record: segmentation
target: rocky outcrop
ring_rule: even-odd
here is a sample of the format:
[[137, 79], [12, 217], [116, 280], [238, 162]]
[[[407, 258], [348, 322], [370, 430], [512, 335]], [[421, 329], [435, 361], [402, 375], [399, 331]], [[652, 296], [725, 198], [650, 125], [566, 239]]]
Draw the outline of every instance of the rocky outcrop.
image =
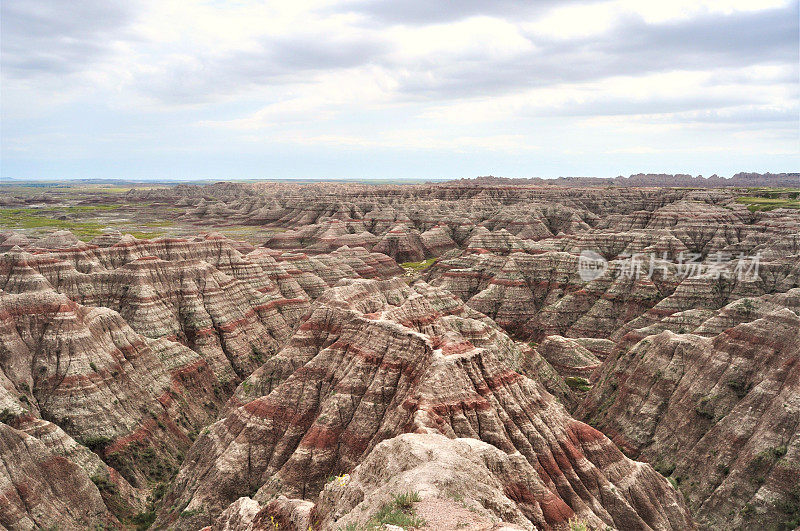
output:
[[80, 468], [62, 456], [54, 455], [44, 444], [33, 437], [0, 422], [0, 461], [3, 465], [0, 471], [0, 524], [9, 529], [31, 530], [55, 527], [72, 530], [85, 529], [95, 525], [119, 526], [119, 522], [109, 513], [97, 488]]
[[[245, 256], [237, 249], [248, 248], [212, 234], [195, 240], [167, 239], [144, 241], [109, 232], [90, 245], [60, 233], [22, 249], [18, 245], [0, 258], [0, 408], [3, 423], [27, 435], [52, 454], [76, 467], [70, 474], [98, 486], [102, 504], [116, 517], [126, 519], [145, 510], [149, 489], [158, 482], [168, 482], [201, 429], [212, 422], [238, 383], [277, 351], [290, 335], [313, 298], [343, 278], [379, 278], [403, 271], [390, 257], [353, 248], [315, 256], [252, 248]], [[38, 515], [21, 513], [14, 517], [20, 526]]]
[[[394, 497], [406, 493], [418, 493], [420, 503], [451, 504], [465, 512], [455, 526], [462, 529], [481, 521], [486, 528], [503, 525], [519, 529], [533, 529], [524, 504], [520, 503], [512, 486], [536, 476], [529, 462], [519, 453], [510, 455], [489, 444], [472, 438], [451, 439], [439, 434], [412, 434], [408, 433], [381, 442], [351, 474], [330, 482], [325, 487], [314, 510], [314, 517], [319, 519], [320, 527], [334, 529], [352, 525], [365, 526], [382, 507], [392, 503]], [[524, 486], [534, 492], [542, 485], [528, 484]], [[425, 523], [433, 529], [442, 528], [429, 521]]]
[[[68, 465], [78, 484], [93, 483], [109, 517], [125, 524], [140, 510], [145, 521], [152, 508], [165, 526], [213, 525], [219, 528], [306, 527], [322, 520], [330, 527], [363, 522], [390, 500], [388, 491], [425, 486], [413, 510], [429, 519], [428, 528], [507, 526], [564, 528], [566, 514], [595, 526], [681, 528], [691, 524], [674, 490], [649, 468], [624, 458], [602, 434], [570, 418], [568, 411], [590, 421], [632, 457], [649, 462], [678, 485], [701, 525], [709, 527], [766, 528], [797, 525], [795, 383], [792, 325], [800, 307], [800, 219], [793, 190], [630, 188], [631, 183], [655, 182], [653, 176], [638, 176], [603, 187], [579, 187], [580, 179], [562, 179], [545, 184], [488, 179], [459, 183], [398, 186], [345, 183], [218, 183], [206, 186], [182, 185], [115, 195], [83, 191], [6, 194], [0, 202], [19, 209], [5, 219], [19, 230], [0, 233], [0, 421]], [[47, 232], [21, 223], [28, 216], [112, 226], [87, 243], [67, 231]], [[473, 513], [450, 496], [435, 478], [443, 471], [459, 479]], [[152, 227], [166, 234], [200, 235], [137, 240], [120, 229]], [[738, 257], [759, 257], [756, 276], [741, 278]], [[582, 270], [588, 253], [608, 262], [596, 278]], [[386, 463], [396, 474], [375, 479], [364, 464]], [[15, 518], [27, 526], [39, 517], [24, 506]], [[466, 478], [478, 475], [496, 487], [487, 492]], [[475, 520], [439, 521], [438, 514], [467, 515]], [[688, 179], [702, 188], [721, 179]], [[347, 472], [352, 483], [326, 482]]]
[[608, 435], [630, 456], [648, 460], [678, 484], [699, 521], [710, 528], [792, 528], [797, 525], [800, 456], [800, 317], [789, 309], [781, 309], [754, 321], [733, 326], [712, 337], [666, 331], [646, 337], [629, 348], [620, 348], [602, 365], [594, 379], [597, 383], [577, 414]]
[[423, 240], [418, 232], [407, 224], [399, 224], [394, 226], [382, 236], [373, 249], [374, 251], [383, 253], [394, 258], [398, 263], [420, 261], [433, 254], [425, 245]]
[[588, 349], [581, 345], [579, 341], [558, 336], [546, 336], [543, 341], [536, 346], [536, 351], [560, 374], [568, 378], [573, 382], [584, 380], [590, 377], [600, 364], [600, 360]]
[[436, 225], [436, 226], [422, 233], [420, 236], [422, 243], [432, 257], [438, 257], [450, 250], [458, 248], [458, 244], [453, 240], [451, 232], [446, 226]]
[[140, 487], [148, 481], [166, 480], [180, 462], [180, 456], [191, 445], [191, 435], [213, 419], [216, 410], [225, 399], [207, 363], [191, 349], [165, 339], [152, 340], [135, 333], [117, 313], [109, 309], [85, 307], [52, 290], [19, 294], [0, 293], [0, 369], [8, 386], [28, 415], [48, 420], [63, 428], [73, 438], [101, 455], [129, 481]]
[[402, 271], [389, 257], [359, 249], [348, 249], [312, 258], [302, 255], [255, 250], [244, 256], [227, 239], [209, 237], [196, 241], [167, 239], [144, 242], [125, 237], [107, 247], [83, 246], [71, 251], [32, 254], [22, 251], [8, 253], [0, 259], [0, 286], [7, 291], [19, 293], [51, 288], [82, 304], [110, 308], [119, 312], [133, 329], [150, 338], [165, 338], [185, 344], [202, 355], [227, 393], [245, 376], [256, 368], [286, 341], [312, 299], [343, 278], [385, 278]]
[[[290, 498], [316, 499], [328, 476], [354, 471], [357, 465], [369, 459], [380, 443], [404, 433], [429, 433], [484, 441], [481, 449], [501, 461], [516, 463], [502, 477], [517, 479], [503, 486], [504, 497], [516, 506], [508, 513], [543, 528], [563, 528], [575, 515], [596, 525], [606, 524], [625, 528], [692, 527], [678, 494], [649, 466], [626, 459], [601, 433], [572, 419], [563, 408], [540, 384], [512, 370], [521, 363], [521, 351], [494, 324], [447, 293], [420, 282], [410, 286], [396, 279], [390, 282], [356, 281], [331, 289], [315, 302], [310, 315], [297, 332], [304, 338], [268, 362], [258, 383], [266, 394], [237, 407], [203, 433], [191, 450], [164, 505], [173, 509], [162, 513], [159, 523], [184, 528], [210, 523], [241, 495], [265, 501], [280, 493]], [[268, 379], [274, 388], [263, 388]]]

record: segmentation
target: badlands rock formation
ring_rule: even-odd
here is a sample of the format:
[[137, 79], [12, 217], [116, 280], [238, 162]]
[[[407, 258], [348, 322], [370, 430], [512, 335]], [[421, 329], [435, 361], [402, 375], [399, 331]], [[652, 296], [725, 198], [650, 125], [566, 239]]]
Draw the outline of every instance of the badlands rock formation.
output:
[[[322, 503], [312, 509], [311, 520], [328, 526], [369, 520], [369, 509], [388, 495], [386, 484], [382, 493], [372, 493], [381, 482], [374, 472], [397, 479], [396, 487], [409, 487], [414, 481], [396, 476], [423, 465], [437, 471], [441, 478], [430, 477], [432, 497], [441, 497], [447, 489], [448, 471], [459, 467], [457, 462], [442, 462], [431, 449], [428, 466], [402, 457], [402, 453], [420, 454], [415, 445], [443, 446], [443, 453], [465, 454], [497, 474], [490, 487], [468, 493], [494, 518], [541, 528], [562, 528], [575, 516], [595, 526], [609, 525], [627, 529], [653, 527], [691, 527], [691, 520], [678, 493], [648, 465], [629, 460], [598, 431], [571, 418], [563, 407], [538, 382], [514, 371], [525, 353], [487, 319], [446, 292], [419, 282], [410, 287], [398, 279], [391, 281], [354, 281], [329, 290], [313, 304], [310, 317], [298, 329], [299, 339], [267, 363], [256, 382], [245, 381], [241, 386], [257, 385], [260, 396], [233, 409], [197, 440], [164, 503], [175, 509], [163, 515], [159, 524], [187, 528], [209, 523], [240, 497], [250, 495], [263, 503], [278, 495], [299, 499], [316, 499], [330, 476], [354, 471], [361, 463], [364, 481], [334, 509]], [[441, 434], [439, 439], [400, 438], [390, 449], [378, 444], [403, 434]], [[460, 443], [470, 449], [450, 446], [449, 438], [473, 438], [476, 443]], [[372, 495], [358, 515], [350, 514], [359, 502]], [[451, 478], [455, 485], [468, 482], [463, 478]], [[390, 455], [397, 464], [383, 464]]]
[[60, 526], [71, 529], [78, 529], [98, 525], [114, 525], [119, 523], [109, 512], [97, 488], [76, 464], [61, 456], [55, 455], [39, 440], [0, 422], [0, 453], [3, 459], [3, 469], [0, 475], [0, 486], [3, 494], [0, 498], [0, 525], [10, 529], [40, 529]]
[[[200, 430], [212, 422], [241, 379], [275, 353], [296, 326], [312, 299], [341, 278], [390, 276], [402, 270], [389, 258], [356, 248], [314, 257], [259, 249], [242, 256], [233, 243], [212, 235], [192, 241], [174, 240], [138, 241], [127, 236], [108, 234], [92, 244], [81, 244], [69, 233], [59, 233], [31, 243], [24, 250], [16, 246], [0, 257], [0, 366], [3, 422], [31, 437], [57, 457], [77, 465], [66, 481], [94, 481], [116, 516], [130, 516], [144, 509], [148, 486], [169, 480]], [[26, 517], [39, 526], [42, 516], [30, 509]], [[25, 515], [28, 503], [17, 498], [16, 512]], [[32, 444], [24, 439], [7, 447], [21, 449]]]
[[710, 527], [768, 528], [778, 523], [790, 527], [797, 516], [800, 453], [800, 319], [797, 314], [800, 290], [795, 290], [791, 302], [795, 309], [781, 308], [747, 323], [725, 328], [717, 335], [707, 336], [717, 331], [718, 312], [688, 333], [680, 335], [668, 330], [646, 337], [628, 348], [619, 348], [596, 375], [597, 384], [578, 413], [611, 437], [629, 456], [647, 459], [679, 484], [697, 519]]
[[[430, 185], [224, 183], [133, 191], [118, 197], [87, 196], [79, 208], [113, 200], [168, 214], [170, 225], [191, 236], [140, 240], [112, 228], [86, 243], [68, 231], [0, 231], [0, 525], [10, 529], [113, 527], [240, 529], [367, 529], [393, 509], [427, 520], [425, 529], [568, 529], [572, 523], [623, 529], [792, 529], [800, 524], [800, 383], [798, 341], [800, 306], [800, 219], [792, 190], [713, 189], [720, 179], [682, 179], [703, 189], [634, 187], [661, 177], [638, 176], [593, 187], [568, 179], [538, 186], [490, 179]], [[63, 197], [49, 192], [5, 196], [4, 205], [57, 208]], [[241, 241], [222, 236], [249, 228], [264, 238]], [[599, 268], [586, 271], [587, 256], [599, 258]], [[420, 500], [396, 504], [403, 494]]]

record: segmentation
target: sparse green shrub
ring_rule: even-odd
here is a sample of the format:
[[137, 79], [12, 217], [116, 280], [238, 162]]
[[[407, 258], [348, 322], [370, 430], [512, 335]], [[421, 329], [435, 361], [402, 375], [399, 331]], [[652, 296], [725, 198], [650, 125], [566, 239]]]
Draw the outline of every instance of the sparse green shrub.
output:
[[417, 262], [407, 262], [400, 264], [408, 273], [420, 272], [426, 269], [432, 265], [436, 260], [436, 258], [429, 259]]
[[707, 396], [700, 399], [700, 400], [695, 407], [695, 412], [702, 417], [711, 420], [713, 420], [715, 416], [714, 413], [714, 407], [713, 403], [716, 398], [715, 396]]
[[98, 436], [96, 437], [90, 437], [77, 441], [79, 442], [88, 448], [93, 452], [100, 454], [104, 451], [107, 446], [111, 443], [111, 439], [107, 437], [103, 436]]
[[757, 454], [753, 462], [757, 469], [768, 465], [784, 456], [787, 452], [787, 448], [784, 444], [780, 446], [769, 448], [763, 450]]
[[582, 377], [573, 376], [569, 376], [565, 378], [565, 382], [570, 388], [585, 392], [591, 390], [592, 387], [587, 379]]
[[106, 477], [99, 475], [94, 475], [90, 477], [91, 481], [97, 486], [98, 490], [107, 492], [111, 494], [115, 494], [117, 490], [116, 485], [110, 481], [108, 477]]
[[778, 529], [789, 531], [794, 529], [800, 526], [800, 485], [796, 485], [793, 489], [788, 492], [787, 499], [776, 502], [776, 508], [788, 518], [782, 523], [781, 523]]
[[393, 501], [384, 505], [367, 522], [366, 529], [371, 530], [380, 529], [385, 525], [395, 525], [406, 529], [411, 528], [422, 527], [426, 524], [425, 520], [417, 516], [413, 508], [413, 504], [421, 500], [417, 492], [408, 492], [397, 495], [393, 495]]
[[149, 510], [136, 515], [131, 518], [131, 523], [136, 526], [137, 531], [144, 531], [148, 529], [153, 523], [155, 521], [156, 515], [155, 511]]
[[669, 462], [657, 461], [652, 467], [663, 476], [668, 477], [673, 473], [676, 468], [676, 464]]
[[738, 398], [743, 398], [749, 392], [752, 387], [752, 383], [748, 383], [743, 375], [737, 374], [727, 378], [726, 385], [731, 388]]
[[580, 521], [576, 519], [570, 519], [569, 521], [570, 531], [589, 531], [589, 525], [584, 521]]
[[204, 506], [200, 506], [196, 508], [191, 510], [185, 510], [180, 514], [181, 518], [187, 518], [205, 513], [205, 508]]
[[4, 409], [0, 413], [0, 423], [9, 424], [14, 420], [17, 416], [10, 411], [8, 408]]
[[156, 502], [160, 500], [165, 494], [168, 487], [166, 483], [159, 483], [153, 490], [149, 497], [152, 502]]
[[448, 493], [448, 497], [457, 502], [463, 502], [464, 498], [462, 494], [455, 492], [450, 492], [452, 493]]
[[407, 511], [412, 509], [414, 503], [421, 501], [419, 494], [414, 491], [396, 495], [394, 497], [394, 503], [396, 507], [402, 510]]

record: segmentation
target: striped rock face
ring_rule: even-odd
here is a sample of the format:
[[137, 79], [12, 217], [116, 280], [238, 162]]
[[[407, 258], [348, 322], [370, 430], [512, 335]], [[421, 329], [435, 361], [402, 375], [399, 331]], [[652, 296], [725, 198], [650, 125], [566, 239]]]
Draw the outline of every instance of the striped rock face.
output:
[[79, 468], [67, 459], [52, 452], [40, 440], [0, 422], [0, 454], [4, 465], [0, 474], [0, 525], [8, 529], [41, 529], [59, 526], [68, 529], [90, 528], [96, 525], [118, 526], [119, 522], [107, 509], [97, 488]]
[[215, 397], [216, 381], [207, 362], [191, 349], [165, 339], [149, 339], [138, 334], [113, 310], [79, 305], [63, 295], [51, 290], [21, 294], [3, 293], [0, 297], [0, 337], [3, 353], [0, 363], [7, 384], [6, 391], [22, 409], [21, 414], [42, 418], [56, 424], [78, 441], [96, 451], [133, 483], [141, 487], [149, 480], [168, 480], [169, 468], [180, 464], [178, 456], [191, 445], [190, 432], [211, 421], [214, 413], [213, 403], [220, 404], [225, 397]]
[[[50, 191], [3, 194], [0, 203], [11, 208], [47, 208], [59, 222], [106, 221], [115, 225], [165, 220], [164, 233], [193, 234], [200, 228], [266, 240], [262, 247], [207, 231], [193, 237], [140, 240], [110, 229], [87, 244], [68, 231], [45, 232], [37, 227], [0, 229], [0, 492], [0, 527], [84, 529], [93, 525], [129, 526], [156, 518], [160, 528], [269, 529], [334, 529], [364, 525], [399, 493], [418, 490], [429, 529], [456, 527], [569, 529], [571, 521], [597, 528], [644, 529], [728, 528], [791, 529], [800, 524], [797, 317], [800, 313], [800, 217], [792, 190], [699, 189], [733, 182], [665, 176], [636, 176], [626, 180], [561, 179], [547, 183], [489, 178], [452, 183], [409, 185], [234, 183], [132, 190], [126, 194]], [[679, 262], [687, 254], [708, 265], [724, 255], [719, 276], [682, 272]], [[797, 175], [739, 177], [734, 181], [748, 187], [773, 182], [797, 188]], [[756, 277], [741, 279], [734, 271], [736, 256], [760, 257]], [[644, 260], [638, 275], [625, 274], [635, 254]], [[468, 516], [474, 521], [439, 520], [438, 513]], [[633, 187], [666, 182], [686, 184], [683, 188]]]
[[[2, 421], [22, 443], [9, 442], [0, 456], [7, 466], [45, 467], [45, 454], [57, 462], [64, 481], [87, 485], [83, 495], [100, 500], [102, 511], [64, 513], [65, 527], [81, 528], [107, 518], [125, 520], [146, 509], [148, 492], [157, 482], [169, 482], [201, 428], [213, 422], [239, 383], [278, 351], [291, 335], [314, 298], [343, 278], [380, 278], [403, 272], [389, 257], [356, 249], [315, 256], [253, 248], [243, 255], [232, 241], [212, 236], [191, 240], [167, 239], [144, 241], [109, 233], [94, 244], [85, 244], [61, 233], [0, 255], [0, 410]], [[58, 521], [58, 503], [43, 495], [41, 511], [23, 495], [7, 495], [7, 512], [11, 529]], [[34, 460], [12, 454], [36, 444], [43, 455]], [[16, 472], [3, 483], [10, 489], [19, 482]]]
[[[606, 433], [631, 457], [646, 459], [679, 484], [698, 520], [711, 528], [790, 528], [797, 517], [800, 474], [800, 317], [789, 308], [775, 309], [777, 297], [762, 297], [741, 308], [742, 302], [734, 303], [692, 327], [694, 333], [676, 334], [668, 329], [640, 340], [632, 333], [599, 370], [596, 386], [576, 413]], [[798, 309], [800, 290], [794, 289], [792, 299], [781, 301]], [[729, 321], [734, 314], [741, 324]]]
[[[234, 408], [198, 438], [164, 503], [169, 509], [159, 517], [162, 525], [188, 529], [208, 523], [242, 495], [265, 501], [279, 494], [292, 498], [316, 499], [330, 476], [352, 471], [371, 456], [381, 442], [403, 434], [441, 434], [443, 439], [468, 438], [487, 443], [499, 460], [514, 463], [497, 467], [495, 479], [521, 522], [544, 529], [564, 528], [576, 516], [598, 526], [608, 525], [623, 528], [692, 528], [692, 522], [679, 494], [651, 466], [628, 459], [602, 433], [576, 420], [539, 383], [513, 370], [522, 365], [525, 352], [493, 323], [446, 292], [419, 281], [410, 287], [398, 279], [390, 281], [355, 281], [331, 289], [313, 304], [310, 313], [286, 348], [240, 386], [235, 397], [244, 404]], [[248, 401], [248, 386], [266, 394]]]

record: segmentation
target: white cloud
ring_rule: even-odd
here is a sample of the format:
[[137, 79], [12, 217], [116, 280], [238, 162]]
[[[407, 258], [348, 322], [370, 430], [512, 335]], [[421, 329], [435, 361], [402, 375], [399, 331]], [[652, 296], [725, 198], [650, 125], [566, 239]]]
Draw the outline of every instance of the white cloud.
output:
[[19, 153], [47, 153], [57, 168], [57, 153], [98, 154], [97, 145], [115, 143], [118, 152], [145, 153], [154, 147], [201, 154], [207, 145], [225, 146], [235, 160], [245, 138], [248, 150], [259, 141], [326, 149], [397, 150], [481, 154], [503, 161], [512, 153], [563, 153], [583, 157], [640, 155], [738, 149], [750, 137], [749, 153], [785, 153], [791, 150], [786, 130], [798, 121], [797, 0], [678, 0], [663, 2], [624, 0], [521, 3], [498, 1], [486, 6], [472, 1], [461, 10], [417, 1], [400, 8], [372, 3], [371, 11], [353, 2], [327, 0], [206, 2], [181, 0], [131, 0], [123, 10], [92, 0], [73, 10], [69, 1], [44, 8], [26, 0], [3, 2], [3, 151], [12, 158]]
[[790, 5], [791, 1], [781, 0], [671, 0], [667, 1], [637, 0], [618, 0], [615, 4], [622, 10], [639, 15], [648, 23], [661, 23], [692, 18], [694, 16], [705, 14], [728, 15], [739, 12], [749, 12], [765, 10]]
[[249, 142], [260, 143], [284, 143], [311, 146], [328, 146], [364, 149], [373, 148], [384, 148], [410, 150], [435, 151], [442, 150], [458, 153], [468, 153], [475, 149], [502, 152], [534, 151], [541, 148], [527, 142], [523, 135], [486, 135], [478, 136], [462, 135], [449, 137], [436, 130], [428, 129], [401, 129], [399, 130], [382, 132], [372, 135], [318, 134], [303, 132], [275, 135], [246, 135], [241, 138]]
[[532, 42], [522, 35], [518, 26], [514, 22], [486, 16], [478, 16], [455, 22], [416, 27], [410, 26], [398, 26], [387, 29], [385, 35], [394, 45], [395, 50], [393, 57], [396, 62], [423, 60], [427, 62], [444, 63], [452, 61], [467, 60], [481, 57], [498, 58], [533, 52], [535, 48]]
[[605, 33], [616, 26], [623, 11], [616, 1], [589, 5], [568, 5], [564, 7], [556, 7], [542, 17], [523, 26], [533, 33], [563, 40], [588, 37]]

